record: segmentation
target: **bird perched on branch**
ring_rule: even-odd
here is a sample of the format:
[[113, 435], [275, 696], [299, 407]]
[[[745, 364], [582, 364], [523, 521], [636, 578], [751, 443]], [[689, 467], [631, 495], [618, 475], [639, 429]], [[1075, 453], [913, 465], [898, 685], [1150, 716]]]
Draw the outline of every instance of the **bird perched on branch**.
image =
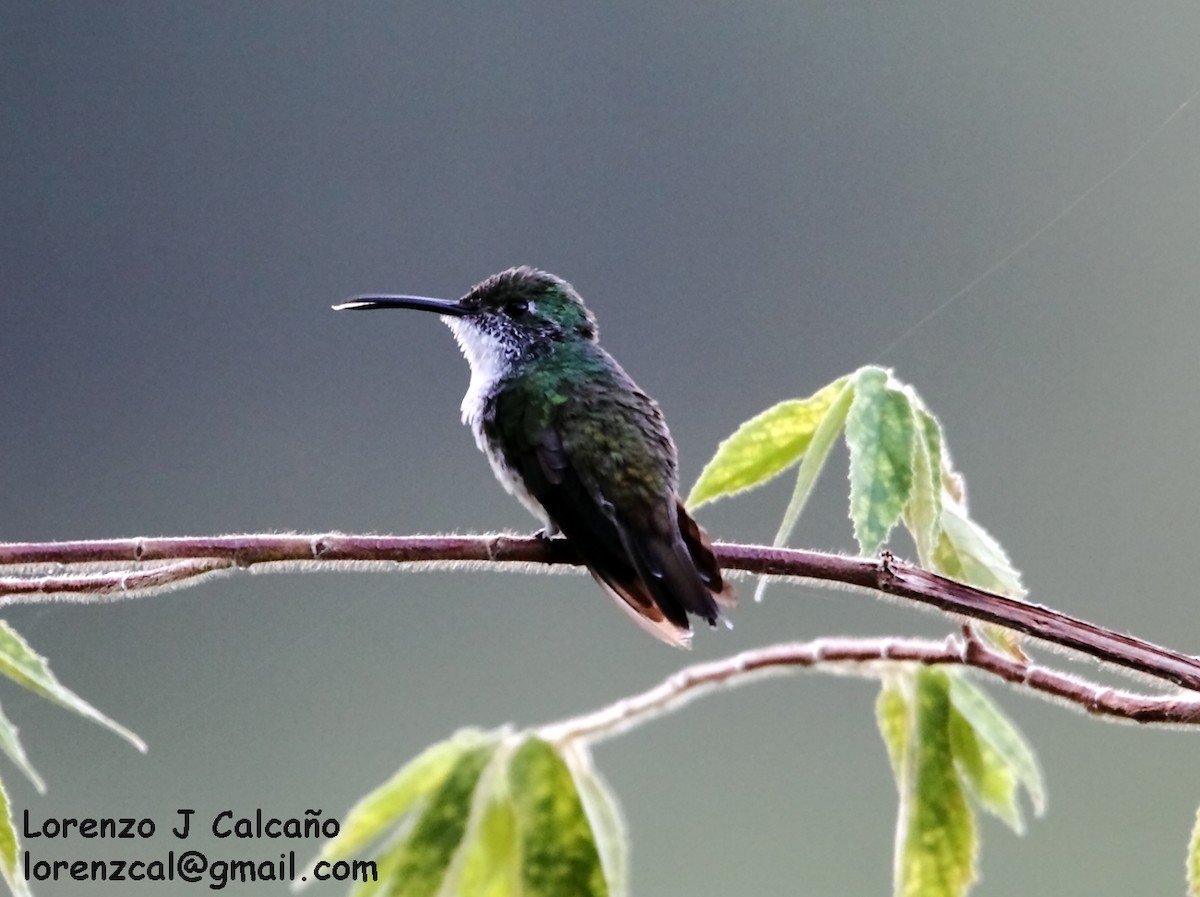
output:
[[704, 531], [691, 519], [678, 496], [677, 453], [658, 404], [643, 392], [598, 342], [595, 319], [571, 284], [550, 273], [520, 266], [486, 278], [457, 301], [414, 296], [358, 296], [334, 307], [340, 310], [400, 308], [435, 312], [450, 327], [471, 368], [471, 382], [462, 404], [462, 415], [501, 483], [545, 524], [545, 536], [561, 532], [572, 544], [598, 583], [644, 628], [665, 642], [685, 648], [690, 640], [689, 613], [716, 625], [723, 606], [735, 603], [733, 588], [725, 581]]

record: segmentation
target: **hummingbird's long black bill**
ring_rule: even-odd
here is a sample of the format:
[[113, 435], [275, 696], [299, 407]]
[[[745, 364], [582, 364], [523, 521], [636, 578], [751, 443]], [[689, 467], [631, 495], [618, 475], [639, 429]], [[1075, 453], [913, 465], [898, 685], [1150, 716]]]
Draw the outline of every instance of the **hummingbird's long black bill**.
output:
[[423, 310], [449, 316], [464, 316], [470, 313], [468, 309], [463, 308], [457, 300], [447, 300], [427, 297], [395, 295], [363, 295], [351, 297], [338, 305], [331, 306], [335, 310], [394, 309], [410, 309]]

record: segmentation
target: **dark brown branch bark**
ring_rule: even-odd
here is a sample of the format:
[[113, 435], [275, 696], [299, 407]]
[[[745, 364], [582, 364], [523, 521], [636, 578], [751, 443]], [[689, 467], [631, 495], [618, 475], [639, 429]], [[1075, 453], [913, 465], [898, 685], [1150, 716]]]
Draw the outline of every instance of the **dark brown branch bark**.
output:
[[[360, 562], [415, 564], [466, 562], [505, 564], [578, 564], [578, 559], [566, 541], [506, 536], [437, 536], [259, 535], [159, 538], [47, 543], [0, 543], [0, 565], [21, 574], [0, 580], [0, 604], [41, 599], [50, 594], [77, 598], [89, 593], [110, 601], [117, 593], [155, 588], [155, 577], [175, 586], [218, 568], [315, 563], [334, 569]], [[936, 608], [953, 615], [991, 623], [1085, 654], [1108, 664], [1200, 692], [1200, 660], [1038, 605], [1023, 602], [958, 583], [886, 555], [879, 559], [854, 558], [801, 550], [718, 543], [715, 550], [723, 567], [755, 573], [843, 584]], [[104, 565], [111, 569], [84, 576], [62, 575], [62, 565]]]

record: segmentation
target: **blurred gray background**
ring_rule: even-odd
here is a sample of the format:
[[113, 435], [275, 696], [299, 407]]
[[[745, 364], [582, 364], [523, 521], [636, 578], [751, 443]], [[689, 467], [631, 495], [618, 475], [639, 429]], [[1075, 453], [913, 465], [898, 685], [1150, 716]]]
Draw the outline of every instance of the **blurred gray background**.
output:
[[[1200, 328], [1200, 106], [1193, 104], [1059, 222], [954, 303], [943, 304], [1112, 171], [1199, 87], [1200, 9], [1192, 2], [506, 4], [489, 10], [438, 3], [7, 3], [0, 9], [0, 501], [0, 540], [40, 540], [269, 530], [406, 532], [532, 530], [536, 523], [498, 487], [457, 415], [468, 372], [448, 333], [429, 315], [336, 316], [329, 304], [368, 289], [453, 296], [509, 264], [534, 263], [573, 280], [599, 316], [604, 343], [666, 410], [689, 485], [719, 441], [747, 416], [872, 361], [894, 366], [942, 418], [977, 517], [1009, 549], [1037, 600], [1184, 650], [1200, 650], [1194, 581], [1197, 333]], [[4, 683], [0, 697], [51, 789], [42, 799], [6, 764], [2, 772], [16, 809], [44, 816], [152, 815], [165, 831], [174, 808], [337, 814], [421, 749], [465, 724], [541, 724], [646, 688], [682, 665], [772, 641], [830, 634], [944, 633], [944, 621], [860, 596], [775, 586], [764, 605], [739, 608], [733, 633], [701, 631], [687, 656], [644, 636], [585, 577], [359, 573], [235, 577], [169, 595], [111, 606], [20, 608], [6, 614], [68, 684], [149, 740], [149, 755]], [[889, 894], [895, 794], [871, 712], [875, 688], [860, 681], [807, 676], [716, 696], [597, 749], [597, 762], [622, 799], [634, 845], [636, 894]], [[1050, 787], [1050, 813], [1022, 839], [985, 819], [980, 895], [1180, 894], [1185, 844], [1200, 797], [1196, 734], [1111, 726], [1003, 691], [999, 696], [1039, 749]], [[769, 541], [792, 485], [778, 486], [703, 510], [702, 520], [719, 539]], [[800, 545], [850, 552], [844, 453], [836, 454], [798, 532]], [[57, 842], [39, 856], [156, 856], [174, 845], [163, 834], [148, 843]], [[216, 855], [271, 858], [275, 844], [197, 841]], [[38, 894], [134, 893], [132, 885], [42, 884]], [[194, 893], [178, 882], [137, 893]]]

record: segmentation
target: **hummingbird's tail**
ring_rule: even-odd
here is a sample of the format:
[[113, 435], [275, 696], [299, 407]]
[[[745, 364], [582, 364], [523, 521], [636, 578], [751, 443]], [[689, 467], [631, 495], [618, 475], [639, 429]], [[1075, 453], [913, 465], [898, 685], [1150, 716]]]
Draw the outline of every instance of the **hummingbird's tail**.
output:
[[[696, 569], [717, 604], [726, 607], [736, 606], [737, 602], [736, 590], [724, 578], [705, 530], [690, 517], [681, 501], [677, 501], [677, 518], [681, 537]], [[715, 620], [708, 620], [712, 625]]]
[[737, 603], [732, 587], [725, 581], [704, 530], [694, 522], [676, 496], [651, 497], [634, 513], [623, 514], [596, 488], [587, 484], [567, 461], [556, 431], [546, 430], [523, 470], [524, 482], [545, 514], [545, 518], [570, 541], [598, 584], [643, 628], [666, 643], [687, 648], [691, 638], [688, 614], [699, 616], [714, 626], [721, 618], [720, 606]]
[[659, 639], [675, 646], [688, 647], [692, 636], [688, 614], [701, 617], [714, 627], [721, 618], [721, 606], [734, 606], [736, 595], [731, 585], [725, 581], [705, 532], [687, 513], [680, 502], [676, 509], [677, 529], [666, 536], [639, 537], [617, 524], [620, 538], [630, 563], [625, 565], [588, 563], [593, 576], [643, 628]]

